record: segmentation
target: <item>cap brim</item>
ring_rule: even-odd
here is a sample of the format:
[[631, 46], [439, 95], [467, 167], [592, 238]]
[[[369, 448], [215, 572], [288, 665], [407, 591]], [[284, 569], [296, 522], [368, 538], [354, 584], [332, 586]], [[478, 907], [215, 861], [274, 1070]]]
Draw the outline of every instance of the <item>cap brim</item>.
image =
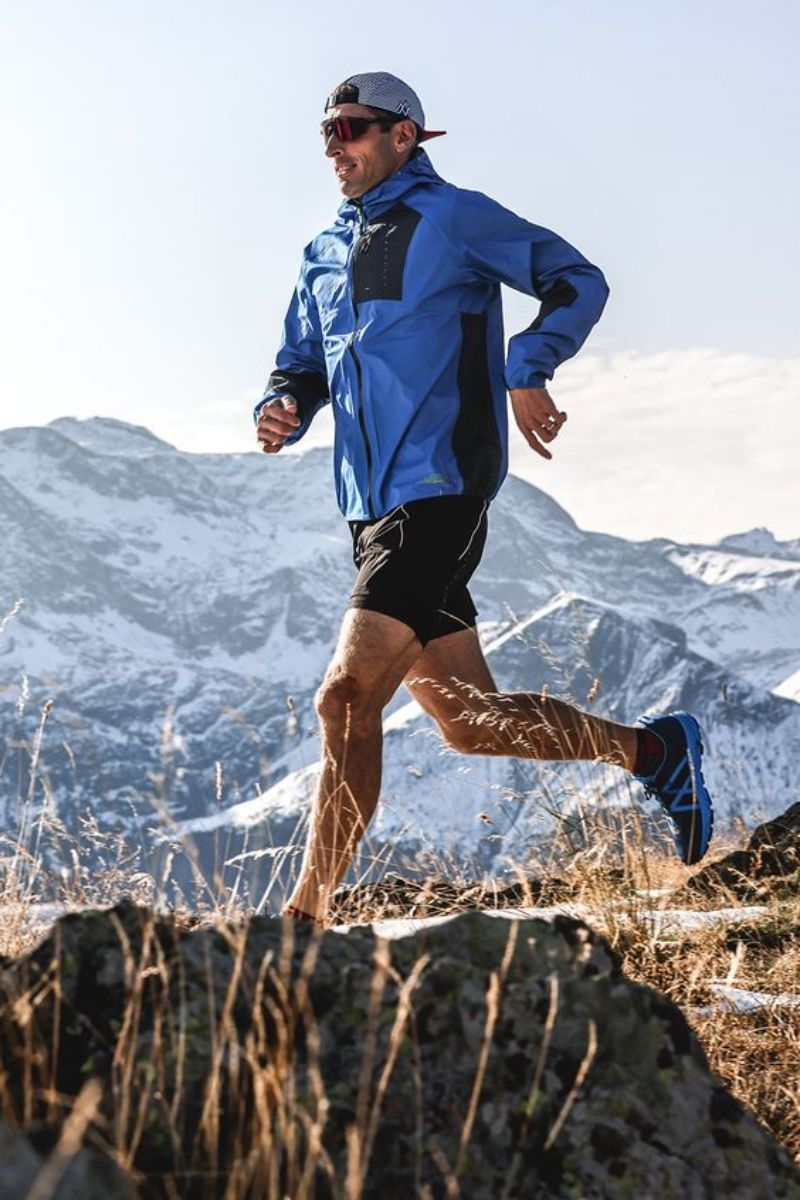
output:
[[444, 136], [447, 131], [437, 131], [423, 130], [418, 135], [418, 141], [422, 142], [435, 137]]

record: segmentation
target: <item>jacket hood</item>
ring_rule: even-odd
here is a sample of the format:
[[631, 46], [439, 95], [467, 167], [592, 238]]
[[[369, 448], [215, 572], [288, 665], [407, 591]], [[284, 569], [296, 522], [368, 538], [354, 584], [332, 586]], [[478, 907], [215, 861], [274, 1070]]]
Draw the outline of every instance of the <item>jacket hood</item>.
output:
[[382, 211], [393, 204], [404, 194], [420, 183], [440, 183], [444, 182], [435, 170], [426, 152], [419, 147], [406, 164], [356, 200], [345, 200], [338, 209], [339, 216], [347, 221], [356, 220], [362, 208], [370, 217], [376, 216]]

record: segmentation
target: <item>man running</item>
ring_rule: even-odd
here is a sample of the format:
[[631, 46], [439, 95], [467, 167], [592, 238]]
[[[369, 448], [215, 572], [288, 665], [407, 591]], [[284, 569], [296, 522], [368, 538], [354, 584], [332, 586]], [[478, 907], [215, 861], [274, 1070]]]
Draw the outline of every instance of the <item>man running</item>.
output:
[[[321, 768], [301, 872], [283, 913], [325, 925], [330, 899], [376, 809], [381, 783], [382, 711], [402, 682], [437, 723], [446, 742], [460, 752], [554, 760], [594, 759], [615, 764], [633, 774], [670, 814], [681, 859], [691, 865], [704, 856], [712, 834], [712, 804], [701, 774], [702, 741], [696, 719], [685, 712], [642, 718], [632, 727], [601, 719], [552, 697], [534, 693], [499, 693], [482, 652], [468, 582], [481, 558], [487, 531], [487, 511], [507, 472], [507, 391], [516, 423], [532, 450], [546, 459], [568, 415], [557, 408], [545, 387], [558, 365], [578, 351], [602, 312], [609, 292], [602, 273], [566, 241], [512, 213], [484, 194], [456, 187], [439, 177], [420, 144], [443, 133], [428, 130], [417, 93], [394, 75], [378, 72], [350, 76], [328, 98], [320, 131], [343, 197], [335, 222], [307, 246], [272, 374], [255, 414], [259, 444], [270, 455], [303, 437], [320, 406], [332, 402], [335, 425], [334, 462], [339, 506], [350, 525], [357, 576], [334, 656], [315, 699], [321, 727]], [[532, 323], [504, 346], [500, 284], [531, 294], [542, 303]]]

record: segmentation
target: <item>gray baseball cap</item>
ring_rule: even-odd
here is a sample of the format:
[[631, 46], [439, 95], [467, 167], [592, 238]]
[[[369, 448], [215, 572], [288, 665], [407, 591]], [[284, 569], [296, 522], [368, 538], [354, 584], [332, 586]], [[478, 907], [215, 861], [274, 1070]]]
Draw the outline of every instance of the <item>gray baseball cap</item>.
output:
[[373, 72], [353, 75], [338, 85], [326, 100], [325, 111], [344, 103], [357, 103], [382, 109], [412, 119], [419, 128], [418, 142], [444, 135], [446, 131], [424, 130], [425, 118], [423, 108], [417, 95], [410, 86], [397, 77], [387, 72]]

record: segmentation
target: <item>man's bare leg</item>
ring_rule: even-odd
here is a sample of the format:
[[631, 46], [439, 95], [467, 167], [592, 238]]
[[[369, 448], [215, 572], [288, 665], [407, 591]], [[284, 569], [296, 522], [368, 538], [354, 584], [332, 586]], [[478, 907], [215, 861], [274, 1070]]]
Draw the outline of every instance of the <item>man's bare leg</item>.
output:
[[462, 752], [554, 760], [594, 759], [606, 761], [633, 770], [637, 749], [637, 729], [589, 714], [561, 700], [533, 692], [501, 693], [497, 688], [481, 648], [476, 629], [466, 629], [429, 642], [404, 681], [415, 699], [437, 722], [447, 743]]
[[366, 610], [350, 608], [345, 615], [334, 657], [316, 697], [322, 741], [321, 770], [312, 810], [310, 828], [300, 875], [286, 905], [324, 921], [331, 895], [345, 873], [356, 848], [373, 815], [380, 793], [382, 753], [382, 711], [423, 648], [411, 629], [394, 618]]

